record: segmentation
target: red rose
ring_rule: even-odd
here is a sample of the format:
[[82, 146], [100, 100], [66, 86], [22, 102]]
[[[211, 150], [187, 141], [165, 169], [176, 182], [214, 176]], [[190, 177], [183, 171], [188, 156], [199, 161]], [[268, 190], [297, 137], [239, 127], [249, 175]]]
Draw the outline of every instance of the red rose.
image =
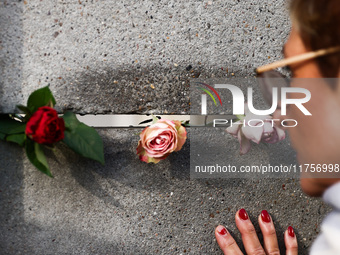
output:
[[50, 144], [55, 143], [63, 139], [64, 137], [65, 124], [63, 119], [58, 117], [57, 111], [50, 107], [45, 106], [39, 108], [32, 116], [29, 120], [26, 126], [26, 130], [25, 132], [27, 136], [36, 142], [40, 144]]

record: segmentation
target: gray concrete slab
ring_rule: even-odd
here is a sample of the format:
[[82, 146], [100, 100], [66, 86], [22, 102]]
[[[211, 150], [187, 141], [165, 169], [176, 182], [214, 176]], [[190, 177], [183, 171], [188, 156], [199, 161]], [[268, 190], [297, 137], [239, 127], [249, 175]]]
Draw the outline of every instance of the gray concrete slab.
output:
[[[168, 159], [155, 165], [141, 162], [135, 154], [140, 129], [99, 129], [100, 134], [104, 139], [106, 166], [81, 158], [64, 146], [58, 146], [54, 153], [47, 151], [50, 165], [55, 178], [49, 178], [32, 167], [19, 147], [0, 142], [0, 246], [1, 254], [197, 254], [221, 254], [213, 235], [214, 227], [218, 224], [225, 224], [240, 243], [240, 237], [234, 222], [234, 214], [242, 207], [246, 208], [251, 218], [255, 223], [261, 210], [267, 209], [273, 217], [281, 244], [284, 230], [291, 224], [297, 232], [301, 254], [306, 254], [311, 243], [319, 231], [321, 219], [330, 209], [319, 200], [303, 195], [297, 179], [262, 179], [258, 180], [246, 179], [190, 179], [189, 167], [190, 141], [189, 139], [181, 152], [172, 154]], [[256, 155], [261, 154], [265, 160], [271, 153], [271, 147], [254, 149], [242, 159], [243, 164], [250, 164]], [[232, 139], [225, 153], [233, 154], [238, 142]], [[281, 149], [282, 156], [289, 152], [286, 140]]]
[[[198, 79], [251, 76], [254, 67], [282, 58], [281, 48], [289, 32], [289, 22], [284, 0], [228, 1], [99, 1], [82, 0], [78, 1], [0, 0], [0, 113], [15, 112], [15, 104], [24, 103], [33, 90], [49, 84], [57, 100], [58, 111], [71, 110], [80, 113], [137, 113], [164, 113], [189, 114], [189, 82]], [[296, 179], [218, 179], [202, 180], [189, 178], [189, 139], [182, 152], [171, 155], [169, 159], [156, 165], [141, 163], [135, 153], [139, 129], [100, 129], [105, 145], [106, 167], [82, 158], [61, 145], [54, 153], [48, 152], [50, 165], [55, 176], [52, 180], [34, 169], [17, 146], [0, 142], [0, 254], [221, 254], [213, 236], [214, 226], [225, 223], [240, 243], [240, 237], [234, 223], [234, 213], [244, 206], [254, 222], [262, 209], [267, 209], [275, 220], [281, 243], [283, 230], [291, 224], [297, 231], [301, 255], [306, 253], [318, 231], [321, 219], [330, 209], [319, 200], [310, 198], [303, 194]], [[257, 147], [245, 158], [234, 157], [243, 164], [251, 164], [253, 159], [269, 160], [272, 154], [289, 155], [287, 162], [295, 160], [286, 140], [282, 147]], [[234, 155], [237, 150], [237, 140], [225, 152]]]
[[199, 0], [179, 1], [86, 1], [46, 1], [34, 0], [16, 1], [0, 0], [0, 88], [0, 112], [13, 112], [17, 103], [25, 103], [28, 96], [33, 90], [49, 84], [57, 99], [59, 112], [70, 109], [80, 113], [176, 113], [181, 114], [189, 112], [189, 80], [198, 77], [202, 79], [216, 77], [243, 77], [252, 74], [254, 67], [282, 58], [281, 48], [289, 32], [289, 22], [285, 0], [267, 0], [245, 1], [234, 0], [222, 1], [203, 1]]

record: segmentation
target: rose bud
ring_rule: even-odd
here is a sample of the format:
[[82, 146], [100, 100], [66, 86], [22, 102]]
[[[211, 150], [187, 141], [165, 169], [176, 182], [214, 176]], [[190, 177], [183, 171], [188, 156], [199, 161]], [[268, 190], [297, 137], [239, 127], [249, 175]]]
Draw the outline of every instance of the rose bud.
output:
[[63, 118], [59, 118], [57, 112], [53, 108], [46, 106], [39, 108], [31, 117], [27, 123], [25, 132], [28, 137], [34, 141], [40, 144], [52, 144], [57, 142], [63, 139], [64, 137], [65, 126]]
[[140, 140], [138, 144], [137, 150], [140, 160], [148, 163], [152, 162], [157, 163], [161, 160], [166, 158], [171, 152], [180, 150], [185, 142], [187, 137], [186, 129], [182, 126], [180, 121], [173, 121], [162, 119], [156, 122], [143, 130], [140, 135]]

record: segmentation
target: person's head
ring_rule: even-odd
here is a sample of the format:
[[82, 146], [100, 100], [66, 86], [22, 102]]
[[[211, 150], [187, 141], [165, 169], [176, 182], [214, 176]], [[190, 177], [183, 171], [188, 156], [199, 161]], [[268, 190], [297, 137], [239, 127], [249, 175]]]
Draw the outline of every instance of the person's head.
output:
[[[295, 119], [299, 123], [297, 127], [288, 129], [293, 147], [297, 153], [298, 160], [300, 164], [340, 164], [340, 84], [330, 83], [294, 82], [290, 86], [302, 87], [310, 91], [312, 96], [310, 101], [304, 105], [312, 114], [312, 116], [305, 116], [296, 106], [290, 105], [286, 116], [282, 116], [281, 119]], [[326, 49], [335, 46], [340, 46], [340, 7], [339, 0], [292, 0], [290, 8], [292, 20], [292, 28], [290, 36], [285, 45], [284, 50], [285, 58], [287, 58], [305, 53], [322, 49]], [[335, 53], [290, 65], [293, 78], [340, 78], [340, 52]], [[310, 195], [321, 195], [325, 189], [336, 182], [340, 181], [339, 179], [302, 178], [306, 175], [302, 175], [301, 184], [303, 190]], [[291, 98], [299, 98], [300, 94], [291, 94]], [[340, 172], [337, 177], [340, 178]]]
[[[321, 49], [326, 49], [331, 47], [340, 45], [340, 5], [338, 0], [291, 0], [290, 11], [292, 23], [300, 37], [304, 46], [307, 51], [315, 51]], [[340, 53], [314, 59], [322, 76], [327, 78], [338, 77], [340, 68]]]

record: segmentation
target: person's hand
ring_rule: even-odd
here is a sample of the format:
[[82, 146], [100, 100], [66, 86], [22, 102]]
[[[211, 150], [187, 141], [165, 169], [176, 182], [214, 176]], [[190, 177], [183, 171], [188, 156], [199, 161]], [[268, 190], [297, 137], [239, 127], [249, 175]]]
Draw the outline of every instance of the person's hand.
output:
[[[235, 218], [236, 224], [242, 236], [242, 241], [247, 255], [263, 255], [261, 254], [275, 255], [280, 254], [275, 228], [272, 219], [266, 210], [262, 211], [258, 218], [260, 228], [263, 235], [264, 245], [262, 246], [257, 236], [256, 231], [245, 210], [246, 209], [241, 209], [236, 213]], [[227, 255], [231, 254], [236, 255], [243, 254], [241, 250], [233, 238], [225, 227], [218, 225], [215, 230], [215, 235], [218, 243], [224, 254]], [[298, 248], [297, 239], [293, 229], [290, 225], [284, 234], [284, 238], [286, 249], [286, 255], [294, 255], [298, 254]]]

